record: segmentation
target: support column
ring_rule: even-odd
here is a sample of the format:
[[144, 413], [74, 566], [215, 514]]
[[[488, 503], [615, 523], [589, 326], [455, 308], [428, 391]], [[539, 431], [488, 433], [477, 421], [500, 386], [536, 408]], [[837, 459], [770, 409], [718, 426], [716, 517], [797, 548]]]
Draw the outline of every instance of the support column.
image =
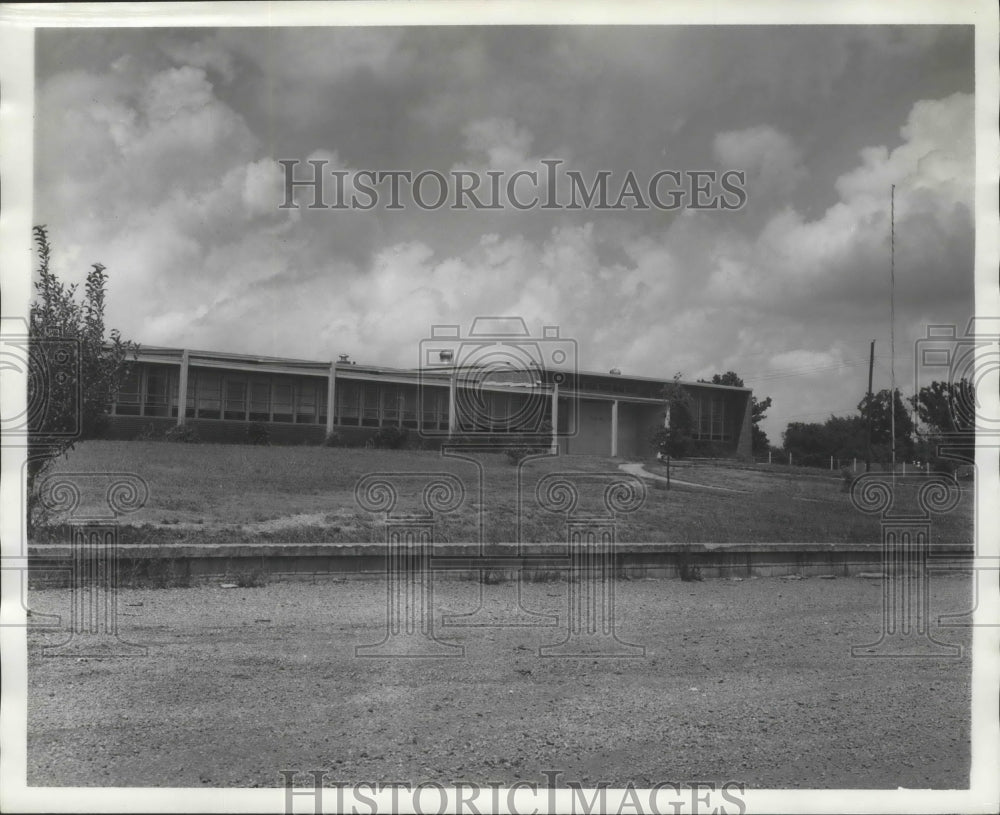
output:
[[557, 455], [559, 451], [558, 444], [558, 428], [559, 416], [558, 409], [559, 389], [558, 382], [554, 382], [551, 400], [551, 434], [550, 451], [553, 455]]
[[326, 433], [329, 437], [334, 431], [335, 417], [335, 408], [336, 404], [335, 400], [336, 394], [335, 384], [336, 376], [336, 362], [331, 362], [329, 368], [327, 394], [327, 406]]
[[186, 408], [188, 384], [189, 358], [189, 351], [185, 348], [182, 352], [179, 375], [178, 392], [178, 409], [177, 426], [183, 426], [186, 422]]
[[457, 428], [456, 403], [456, 373], [453, 369], [449, 382], [449, 401], [448, 424], [449, 437], [453, 436]]
[[618, 412], [619, 404], [618, 400], [613, 400], [611, 408], [611, 457], [618, 457]]

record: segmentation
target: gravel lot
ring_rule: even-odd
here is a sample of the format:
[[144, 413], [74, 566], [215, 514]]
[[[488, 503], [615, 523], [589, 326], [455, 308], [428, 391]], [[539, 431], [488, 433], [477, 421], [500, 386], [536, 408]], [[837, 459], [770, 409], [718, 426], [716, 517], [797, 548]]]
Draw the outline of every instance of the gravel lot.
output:
[[[959, 659], [855, 659], [849, 647], [878, 639], [882, 590], [878, 579], [758, 579], [686, 583], [666, 579], [616, 582], [618, 636], [646, 648], [644, 659], [541, 659], [537, 647], [562, 639], [560, 628], [444, 628], [439, 637], [466, 646], [464, 659], [358, 659], [353, 646], [380, 641], [385, 630], [385, 592], [380, 580], [275, 583], [261, 588], [198, 588], [120, 592], [121, 636], [149, 647], [145, 659], [42, 658], [41, 645], [65, 639], [65, 634], [31, 632], [29, 639], [28, 784], [42, 786], [280, 786], [279, 769], [331, 769], [330, 780], [543, 782], [542, 770], [562, 770], [565, 780], [644, 786], [671, 780], [740, 781], [752, 788], [961, 788], [969, 786], [970, 666], [967, 647]], [[435, 585], [435, 613], [471, 612], [482, 590], [486, 616], [499, 614], [515, 598], [516, 586], [444, 580]], [[970, 607], [971, 578], [955, 574], [931, 579], [933, 614], [964, 611]], [[567, 582], [525, 584], [524, 606], [565, 617]], [[32, 590], [28, 603], [35, 612], [68, 613], [69, 591]], [[938, 639], [968, 645], [968, 629], [944, 629]]]

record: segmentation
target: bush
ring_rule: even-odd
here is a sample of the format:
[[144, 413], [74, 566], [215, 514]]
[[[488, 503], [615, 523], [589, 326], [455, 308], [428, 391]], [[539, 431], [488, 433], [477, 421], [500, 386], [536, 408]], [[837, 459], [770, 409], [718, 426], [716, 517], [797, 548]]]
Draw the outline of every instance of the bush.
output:
[[373, 447], [381, 449], [398, 449], [404, 446], [408, 438], [409, 434], [407, 428], [391, 427], [382, 427], [374, 434], [371, 439]]
[[265, 572], [256, 569], [248, 572], [240, 572], [236, 577], [235, 581], [238, 587], [243, 588], [254, 588], [263, 587], [267, 585]]
[[269, 428], [264, 423], [252, 423], [246, 427], [245, 438], [245, 443], [255, 445], [270, 445], [270, 437]]
[[535, 448], [519, 446], [505, 449], [504, 453], [508, 460], [513, 465], [517, 465], [522, 461], [530, 456], [534, 455], [539, 451]]
[[841, 479], [841, 492], [850, 492], [854, 480], [854, 476], [850, 468], [846, 467], [842, 467], [840, 471]]
[[173, 426], [164, 433], [163, 437], [167, 442], [190, 443], [200, 443], [200, 437], [197, 430], [198, 429], [191, 425], [186, 424], [184, 425], [177, 425]]
[[326, 434], [323, 442], [323, 446], [328, 447], [336, 447], [341, 446], [341, 439], [340, 434], [335, 431], [333, 431]]
[[151, 423], [142, 428], [144, 429], [135, 436], [135, 440], [140, 441], [161, 441], [164, 437], [164, 430]]

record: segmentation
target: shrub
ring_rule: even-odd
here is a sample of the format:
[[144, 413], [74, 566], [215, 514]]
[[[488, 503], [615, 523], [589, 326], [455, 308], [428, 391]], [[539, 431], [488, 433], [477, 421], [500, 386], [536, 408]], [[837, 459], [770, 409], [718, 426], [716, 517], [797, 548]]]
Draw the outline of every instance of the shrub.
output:
[[536, 448], [519, 446], [506, 448], [504, 453], [508, 460], [513, 465], [518, 465], [521, 461], [538, 452]]
[[164, 439], [164, 430], [151, 423], [145, 426], [135, 437], [135, 440], [140, 441], [159, 441]]
[[404, 446], [408, 438], [408, 430], [405, 428], [394, 427], [390, 426], [381, 428], [373, 435], [371, 440], [374, 447], [382, 449], [398, 449]]
[[182, 443], [197, 443], [201, 441], [196, 427], [186, 424], [184, 425], [177, 425], [173, 426], [164, 433], [163, 437], [166, 441]]
[[341, 439], [340, 434], [335, 431], [333, 431], [326, 434], [323, 442], [323, 446], [328, 447], [336, 447], [341, 446]]
[[269, 428], [264, 423], [252, 423], [247, 426], [245, 434], [245, 443], [255, 445], [270, 445], [270, 437]]
[[841, 492], [850, 492], [854, 480], [854, 476], [850, 468], [846, 467], [842, 467], [840, 471], [841, 479]]
[[266, 586], [266, 578], [264, 572], [260, 570], [254, 570], [247, 572], [240, 572], [236, 577], [236, 583], [239, 588], [254, 588]]

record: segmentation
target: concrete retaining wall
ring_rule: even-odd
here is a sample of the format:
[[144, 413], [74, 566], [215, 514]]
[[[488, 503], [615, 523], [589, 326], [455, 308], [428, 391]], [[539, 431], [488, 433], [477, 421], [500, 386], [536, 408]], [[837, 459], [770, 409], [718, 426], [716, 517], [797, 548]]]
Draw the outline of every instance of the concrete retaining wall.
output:
[[[118, 557], [120, 580], [125, 585], [150, 579], [175, 583], [206, 582], [253, 575], [269, 580], [314, 578], [326, 576], [376, 577], [385, 573], [385, 544], [358, 543], [234, 544], [133, 545], [120, 547]], [[880, 544], [706, 544], [632, 543], [616, 547], [616, 573], [623, 578], [679, 577], [682, 564], [699, 569], [702, 577], [805, 576], [833, 575], [840, 576], [882, 571], [882, 548]], [[492, 544], [483, 553], [477, 544], [436, 544], [433, 549], [432, 567], [437, 577], [471, 578], [484, 569], [496, 570], [509, 580], [521, 573], [560, 571], [566, 578], [570, 564], [565, 544]], [[68, 582], [72, 548], [67, 544], [29, 546], [29, 578], [37, 585], [59, 585]], [[972, 546], [934, 546], [930, 557], [931, 567], [971, 568]]]

